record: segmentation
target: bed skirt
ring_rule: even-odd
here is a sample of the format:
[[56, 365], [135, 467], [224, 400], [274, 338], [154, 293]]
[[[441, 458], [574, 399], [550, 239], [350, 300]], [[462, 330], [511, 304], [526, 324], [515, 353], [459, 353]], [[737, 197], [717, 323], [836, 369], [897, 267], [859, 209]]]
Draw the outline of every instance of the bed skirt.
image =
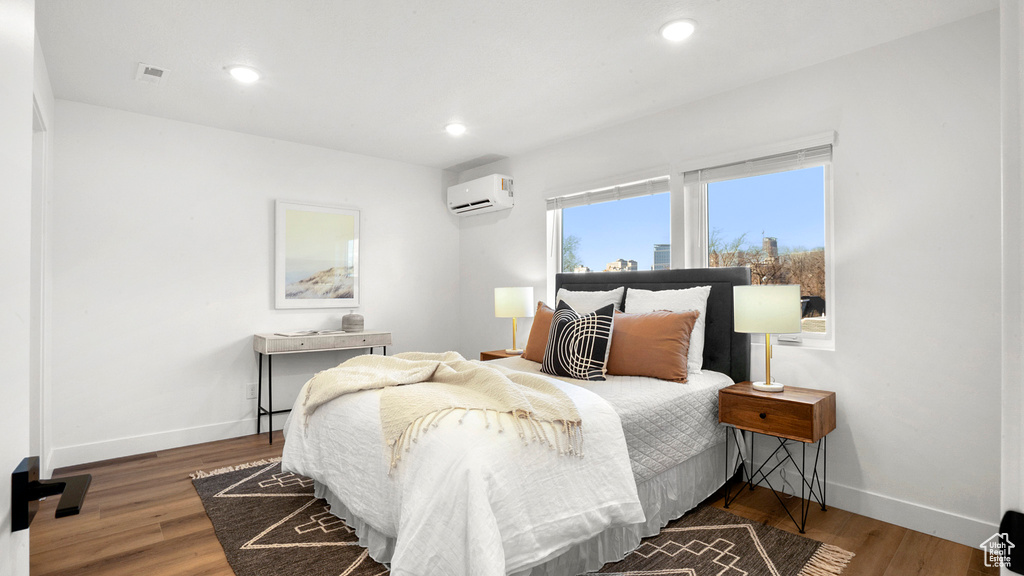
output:
[[[707, 449], [701, 453], [654, 477], [637, 485], [638, 494], [647, 522], [623, 527], [610, 528], [583, 542], [569, 546], [553, 554], [537, 565], [516, 572], [513, 576], [569, 576], [597, 570], [606, 563], [620, 560], [639, 545], [642, 538], [657, 534], [668, 523], [694, 508], [723, 485], [726, 476], [725, 445], [724, 441]], [[380, 563], [389, 564], [394, 552], [395, 539], [378, 531], [353, 514], [325, 485], [315, 481], [315, 494], [329, 502], [333, 514], [345, 520], [357, 536], [359, 545], [367, 549], [370, 557]]]

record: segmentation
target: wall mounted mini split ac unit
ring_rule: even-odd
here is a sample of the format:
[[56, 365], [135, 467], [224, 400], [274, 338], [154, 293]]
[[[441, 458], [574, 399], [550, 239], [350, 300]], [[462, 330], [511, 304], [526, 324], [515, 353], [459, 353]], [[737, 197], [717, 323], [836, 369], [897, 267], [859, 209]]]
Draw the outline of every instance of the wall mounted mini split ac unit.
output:
[[512, 178], [505, 175], [494, 174], [449, 187], [447, 194], [447, 204], [450, 212], [460, 215], [470, 215], [502, 210], [510, 209], [514, 206], [513, 183]]

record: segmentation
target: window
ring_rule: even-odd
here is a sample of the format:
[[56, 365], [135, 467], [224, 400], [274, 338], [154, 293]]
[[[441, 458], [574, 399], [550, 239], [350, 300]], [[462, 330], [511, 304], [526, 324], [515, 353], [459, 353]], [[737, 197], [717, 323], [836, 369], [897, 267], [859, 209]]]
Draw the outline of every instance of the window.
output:
[[831, 272], [829, 251], [831, 180], [831, 144], [687, 173], [683, 177], [686, 188], [699, 194], [698, 203], [702, 208], [703, 226], [698, 227], [700, 238], [687, 237], [704, 248], [701, 255], [706, 266], [750, 266], [753, 284], [799, 284], [801, 288], [803, 337], [830, 339], [833, 315], [829, 313]]
[[553, 298], [554, 274], [561, 272], [664, 269], [680, 267], [750, 266], [754, 284], [801, 284], [803, 334], [779, 339], [811, 347], [832, 348], [835, 316], [831, 247], [832, 228], [832, 149], [837, 134], [829, 133], [763, 148], [757, 151], [698, 163], [695, 170], [682, 171], [682, 184], [670, 192], [669, 177], [659, 177], [547, 199], [549, 299]]
[[556, 259], [559, 272], [619, 271], [634, 270], [667, 269], [670, 255], [670, 204], [669, 181], [667, 176], [555, 198], [548, 200], [549, 213], [554, 216], [552, 251], [561, 254]]

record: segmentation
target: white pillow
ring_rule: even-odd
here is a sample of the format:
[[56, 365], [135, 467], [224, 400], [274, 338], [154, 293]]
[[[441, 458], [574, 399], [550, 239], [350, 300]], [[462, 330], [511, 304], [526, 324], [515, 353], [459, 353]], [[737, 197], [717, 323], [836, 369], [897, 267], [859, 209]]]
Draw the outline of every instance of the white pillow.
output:
[[563, 288], [559, 289], [556, 295], [556, 309], [558, 301], [564, 301], [571, 306], [574, 311], [581, 315], [585, 315], [609, 304], [614, 304], [615, 310], [621, 310], [621, 304], [624, 287], [620, 287], [607, 291], [570, 291]]
[[685, 289], [655, 291], [631, 288], [626, 292], [625, 313], [645, 313], [663, 310], [674, 312], [698, 311], [699, 315], [690, 336], [690, 343], [687, 360], [687, 370], [690, 374], [699, 373], [702, 367], [706, 318], [706, 307], [711, 288], [709, 285]]

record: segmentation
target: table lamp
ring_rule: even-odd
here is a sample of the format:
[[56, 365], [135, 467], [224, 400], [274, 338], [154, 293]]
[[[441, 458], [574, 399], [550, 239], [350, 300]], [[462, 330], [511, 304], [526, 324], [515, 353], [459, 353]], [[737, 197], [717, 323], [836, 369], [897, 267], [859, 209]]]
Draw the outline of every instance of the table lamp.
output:
[[744, 333], [765, 333], [765, 351], [766, 377], [764, 382], [754, 382], [752, 385], [755, 390], [770, 392], [782, 392], [785, 385], [771, 381], [771, 360], [772, 352], [770, 335], [784, 333], [801, 333], [800, 285], [757, 285], [755, 286], [735, 286], [733, 290], [734, 300], [734, 331]]
[[533, 287], [507, 287], [503, 288], [495, 288], [495, 316], [501, 318], [513, 318], [513, 348], [504, 350], [509, 354], [522, 354], [523, 350], [518, 348], [516, 343], [517, 321], [518, 317], [534, 317]]

